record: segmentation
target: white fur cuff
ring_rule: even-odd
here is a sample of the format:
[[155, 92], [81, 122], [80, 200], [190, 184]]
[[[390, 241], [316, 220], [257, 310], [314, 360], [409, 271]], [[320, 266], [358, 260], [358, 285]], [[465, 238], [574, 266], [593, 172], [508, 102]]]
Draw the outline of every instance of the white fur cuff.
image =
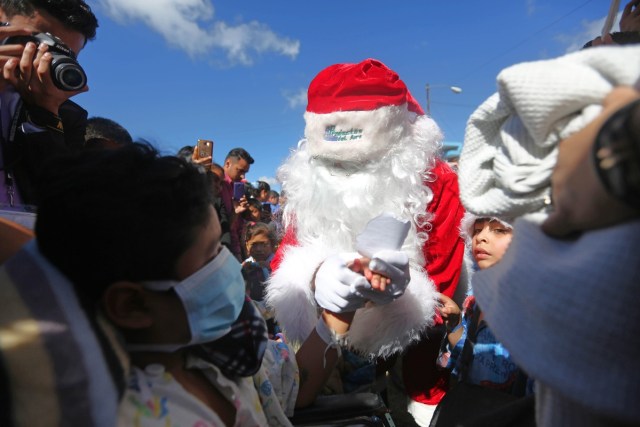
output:
[[282, 262], [278, 268], [272, 275], [268, 282], [265, 301], [268, 306], [274, 310], [276, 320], [283, 328], [288, 340], [302, 343], [309, 335], [314, 328], [319, 317], [312, 287], [312, 279], [317, 269], [327, 256], [329, 252], [314, 246], [292, 246], [285, 249], [285, 253]]

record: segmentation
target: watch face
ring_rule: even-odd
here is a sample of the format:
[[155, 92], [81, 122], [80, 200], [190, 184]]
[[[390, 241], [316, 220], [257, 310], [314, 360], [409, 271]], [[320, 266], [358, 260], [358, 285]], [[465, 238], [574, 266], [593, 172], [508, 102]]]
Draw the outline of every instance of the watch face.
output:
[[593, 153], [596, 170], [602, 184], [611, 195], [632, 206], [640, 207], [640, 160], [633, 144], [637, 145], [638, 136], [633, 134], [632, 125], [632, 117], [640, 106], [640, 100], [636, 100], [617, 111], [602, 125], [594, 143]]

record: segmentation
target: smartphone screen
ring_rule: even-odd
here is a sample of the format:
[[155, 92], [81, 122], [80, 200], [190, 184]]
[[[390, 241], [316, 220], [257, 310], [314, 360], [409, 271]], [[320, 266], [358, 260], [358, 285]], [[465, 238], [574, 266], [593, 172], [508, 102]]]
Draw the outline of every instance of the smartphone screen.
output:
[[210, 157], [212, 156], [213, 148], [213, 142], [214, 141], [210, 140], [199, 139], [197, 142], [198, 152], [198, 157], [201, 158]]
[[244, 196], [245, 192], [245, 184], [242, 182], [234, 182], [233, 191], [233, 199], [235, 200], [239, 200]]

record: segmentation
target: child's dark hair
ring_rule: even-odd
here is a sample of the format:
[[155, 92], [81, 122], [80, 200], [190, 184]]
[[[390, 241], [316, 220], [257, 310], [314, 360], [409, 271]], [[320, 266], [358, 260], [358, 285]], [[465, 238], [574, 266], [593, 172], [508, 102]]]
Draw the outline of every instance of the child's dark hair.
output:
[[248, 242], [256, 236], [259, 235], [266, 235], [270, 241], [272, 248], [275, 249], [277, 241], [275, 236], [271, 228], [266, 224], [261, 222], [257, 222], [254, 224], [247, 225], [245, 236], [245, 242]]
[[37, 9], [42, 9], [60, 21], [64, 26], [80, 33], [85, 37], [86, 41], [95, 39], [98, 23], [97, 19], [90, 7], [85, 1], [81, 0], [0, 0], [0, 6], [9, 19], [16, 15], [28, 16], [32, 16]]
[[262, 202], [260, 202], [257, 198], [253, 197], [249, 197], [247, 200], [247, 203], [252, 206], [260, 210], [262, 209]]
[[212, 186], [206, 173], [186, 160], [173, 156], [161, 157], [152, 146], [141, 143], [133, 143], [116, 150], [86, 150], [59, 158], [43, 171], [40, 189], [40, 199], [35, 230], [40, 251], [73, 282], [79, 294], [86, 300], [97, 301], [106, 286], [118, 280], [134, 281], [175, 279], [175, 267], [179, 258], [194, 242], [199, 232], [209, 222], [212, 203]]

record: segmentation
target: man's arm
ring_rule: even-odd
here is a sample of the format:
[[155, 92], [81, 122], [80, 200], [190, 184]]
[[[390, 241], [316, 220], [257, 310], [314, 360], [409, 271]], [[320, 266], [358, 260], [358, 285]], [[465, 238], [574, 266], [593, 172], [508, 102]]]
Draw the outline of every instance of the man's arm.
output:
[[[324, 340], [328, 339], [317, 332], [323, 328], [315, 328], [295, 355], [300, 374], [300, 386], [296, 402], [296, 407], [303, 407], [311, 405], [331, 374], [338, 361], [339, 355], [337, 346], [332, 346]], [[323, 322], [329, 332], [338, 336], [346, 334], [353, 319], [355, 312], [337, 314], [324, 309], [318, 322]]]

